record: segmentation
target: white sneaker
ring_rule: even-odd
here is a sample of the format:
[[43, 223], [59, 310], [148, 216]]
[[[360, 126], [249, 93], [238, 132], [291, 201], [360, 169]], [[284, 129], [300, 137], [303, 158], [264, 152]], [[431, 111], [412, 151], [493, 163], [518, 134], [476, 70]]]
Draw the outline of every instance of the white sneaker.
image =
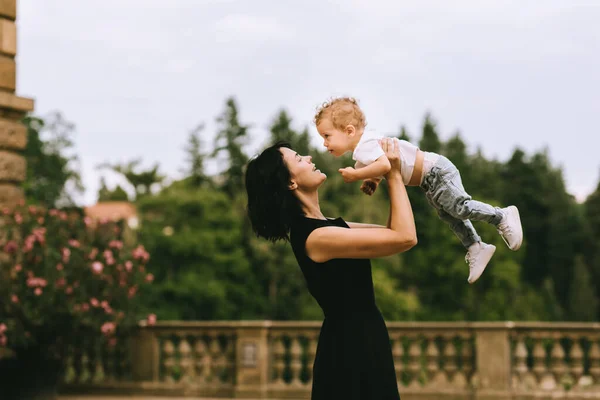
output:
[[469, 247], [465, 260], [469, 264], [470, 272], [468, 279], [469, 284], [474, 283], [482, 274], [497, 248], [493, 245], [488, 244], [481, 242], [477, 242]]
[[499, 233], [509, 248], [514, 251], [518, 250], [522, 244], [523, 234], [519, 212], [516, 206], [510, 206], [502, 209], [504, 216], [497, 227]]

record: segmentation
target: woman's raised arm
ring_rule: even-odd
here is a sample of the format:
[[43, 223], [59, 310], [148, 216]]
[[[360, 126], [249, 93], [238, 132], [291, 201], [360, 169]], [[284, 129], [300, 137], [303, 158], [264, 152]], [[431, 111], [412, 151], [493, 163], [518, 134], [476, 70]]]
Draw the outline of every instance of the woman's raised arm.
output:
[[388, 228], [352, 229], [337, 227], [326, 227], [315, 229], [308, 237], [306, 243], [307, 254], [314, 262], [323, 262], [338, 258], [372, 258], [383, 257], [406, 251], [417, 244], [416, 228], [410, 202], [400, 172], [400, 158], [397, 140], [393, 139], [387, 139], [382, 142], [382, 146], [392, 166], [391, 171], [385, 176], [389, 186], [390, 210]]

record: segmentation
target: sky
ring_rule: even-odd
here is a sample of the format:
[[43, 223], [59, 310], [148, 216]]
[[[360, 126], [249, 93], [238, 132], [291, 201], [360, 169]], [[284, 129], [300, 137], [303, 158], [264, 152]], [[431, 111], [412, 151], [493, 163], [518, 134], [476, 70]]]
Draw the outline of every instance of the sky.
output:
[[35, 114], [44, 116], [58, 110], [76, 126], [74, 141], [86, 192], [77, 198], [81, 206], [95, 203], [101, 175], [111, 187], [124, 181], [115, 174], [95, 168], [102, 163], [124, 163], [140, 157], [144, 168], [159, 162], [161, 172], [175, 180], [185, 165], [184, 145], [191, 130], [204, 122], [203, 139], [210, 144], [217, 129], [215, 119], [223, 110], [227, 97], [234, 96], [240, 109], [240, 122], [251, 125], [251, 142], [246, 151], [252, 155], [265, 145], [269, 125], [282, 108], [293, 117], [293, 126], [299, 130], [308, 125], [316, 146], [323, 144], [311, 122], [316, 106], [332, 96], [350, 95], [359, 100], [371, 128], [395, 135], [404, 124], [412, 137], [419, 137], [425, 113], [430, 112], [444, 141], [459, 131], [472, 153], [479, 147], [486, 157], [507, 160], [517, 146], [529, 154], [546, 149], [554, 165], [562, 167], [568, 191], [582, 200], [597, 187], [600, 177], [600, 128], [600, 0], [451, 0], [318, 0], [290, 1], [264, 0], [18, 0], [17, 95], [35, 98]]

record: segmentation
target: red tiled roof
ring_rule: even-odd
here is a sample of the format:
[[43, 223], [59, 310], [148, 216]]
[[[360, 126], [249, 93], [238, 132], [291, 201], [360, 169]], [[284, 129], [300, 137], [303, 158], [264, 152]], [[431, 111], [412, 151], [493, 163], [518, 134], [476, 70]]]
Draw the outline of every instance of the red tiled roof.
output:
[[89, 207], [85, 207], [85, 215], [94, 219], [106, 219], [115, 221], [123, 219], [127, 220], [138, 215], [135, 206], [131, 203], [123, 201], [108, 201], [106, 202], [101, 202]]

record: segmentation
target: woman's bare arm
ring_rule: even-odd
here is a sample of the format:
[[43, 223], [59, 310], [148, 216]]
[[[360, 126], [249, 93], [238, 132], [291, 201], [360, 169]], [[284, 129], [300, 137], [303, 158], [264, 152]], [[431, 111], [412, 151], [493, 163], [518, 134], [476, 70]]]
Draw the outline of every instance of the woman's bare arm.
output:
[[386, 228], [385, 226], [376, 224], [361, 223], [353, 222], [346, 222], [348, 226], [352, 229], [356, 229], [375, 228]]

